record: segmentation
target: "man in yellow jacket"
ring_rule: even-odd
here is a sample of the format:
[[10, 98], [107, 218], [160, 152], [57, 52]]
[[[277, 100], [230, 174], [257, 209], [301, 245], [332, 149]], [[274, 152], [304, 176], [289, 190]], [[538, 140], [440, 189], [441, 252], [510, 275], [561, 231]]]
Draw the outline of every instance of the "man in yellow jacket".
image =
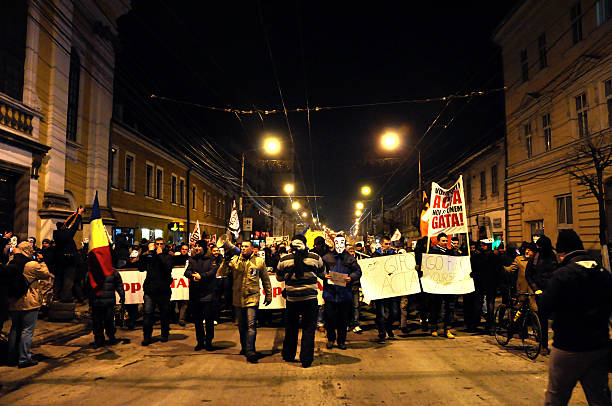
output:
[[257, 357], [255, 349], [256, 331], [256, 316], [260, 298], [260, 279], [265, 292], [264, 305], [269, 305], [272, 300], [272, 292], [271, 285], [264, 259], [259, 257], [253, 253], [253, 247], [250, 241], [243, 241], [241, 245], [241, 254], [232, 257], [228, 264], [225, 260], [220, 268], [220, 274], [224, 276], [232, 274], [233, 284], [233, 304], [238, 323], [241, 345], [241, 354], [246, 356], [248, 362], [257, 363]]

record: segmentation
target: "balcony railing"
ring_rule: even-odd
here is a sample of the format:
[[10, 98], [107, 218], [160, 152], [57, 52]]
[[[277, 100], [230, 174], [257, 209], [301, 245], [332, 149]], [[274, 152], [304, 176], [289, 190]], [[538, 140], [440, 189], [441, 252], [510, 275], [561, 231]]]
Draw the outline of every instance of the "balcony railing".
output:
[[37, 115], [34, 111], [18, 102], [0, 93], [0, 124], [20, 132], [31, 136], [33, 129], [33, 118]]

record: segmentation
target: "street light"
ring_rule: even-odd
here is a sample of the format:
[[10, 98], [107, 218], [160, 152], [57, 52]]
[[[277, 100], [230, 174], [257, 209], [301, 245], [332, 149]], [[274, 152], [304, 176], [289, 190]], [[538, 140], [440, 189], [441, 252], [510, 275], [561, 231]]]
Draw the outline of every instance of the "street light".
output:
[[358, 217], [360, 217], [362, 213], [362, 211], [360, 210], [356, 210], [355, 212], [355, 216]]
[[274, 137], [268, 137], [264, 139], [263, 148], [267, 154], [271, 155], [275, 155], [279, 153], [281, 149], [281, 144], [278, 138]]
[[296, 211], [300, 209], [301, 206], [299, 202], [295, 201], [291, 204], [292, 209]]
[[398, 134], [396, 132], [388, 131], [381, 136], [381, 145], [383, 149], [390, 151], [397, 149], [400, 143], [400, 139]]
[[286, 194], [290, 195], [294, 193], [295, 189], [293, 184], [289, 183], [288, 183], [284, 185], [284, 189], [283, 189]]
[[361, 202], [357, 202], [355, 206], [356, 206], [356, 209], [361, 210], [365, 209], [364, 208], [364, 204]]
[[308, 214], [308, 213], [304, 211], [304, 212], [301, 213], [301, 216], [304, 218], [306, 218]]
[[369, 196], [371, 193], [371, 188], [368, 186], [362, 186], [361, 189], [361, 194], [365, 196]]

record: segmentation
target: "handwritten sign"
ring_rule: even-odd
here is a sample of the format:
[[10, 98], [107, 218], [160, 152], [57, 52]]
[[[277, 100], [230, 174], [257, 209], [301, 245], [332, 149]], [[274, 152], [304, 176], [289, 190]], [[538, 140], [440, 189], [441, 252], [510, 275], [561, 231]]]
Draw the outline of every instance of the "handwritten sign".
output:
[[455, 256], [441, 255], [423, 254], [422, 261], [422, 268], [423, 274], [421, 281], [424, 292], [436, 294], [466, 294], [474, 291], [475, 289], [473, 280], [470, 276], [471, 270], [470, 258], [467, 256]]
[[365, 302], [380, 299], [415, 294], [421, 292], [418, 275], [415, 269], [416, 265], [414, 253], [406, 253], [408, 254], [393, 255], [364, 259], [358, 261], [362, 271], [362, 276], [360, 280]]

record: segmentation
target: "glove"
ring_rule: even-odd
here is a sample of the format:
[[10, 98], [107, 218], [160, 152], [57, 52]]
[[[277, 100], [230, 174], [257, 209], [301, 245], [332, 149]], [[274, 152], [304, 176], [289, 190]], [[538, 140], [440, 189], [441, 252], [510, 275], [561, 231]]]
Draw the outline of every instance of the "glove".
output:
[[264, 306], [266, 306], [270, 305], [270, 304], [272, 300], [272, 298], [268, 296], [267, 295], [264, 301]]

